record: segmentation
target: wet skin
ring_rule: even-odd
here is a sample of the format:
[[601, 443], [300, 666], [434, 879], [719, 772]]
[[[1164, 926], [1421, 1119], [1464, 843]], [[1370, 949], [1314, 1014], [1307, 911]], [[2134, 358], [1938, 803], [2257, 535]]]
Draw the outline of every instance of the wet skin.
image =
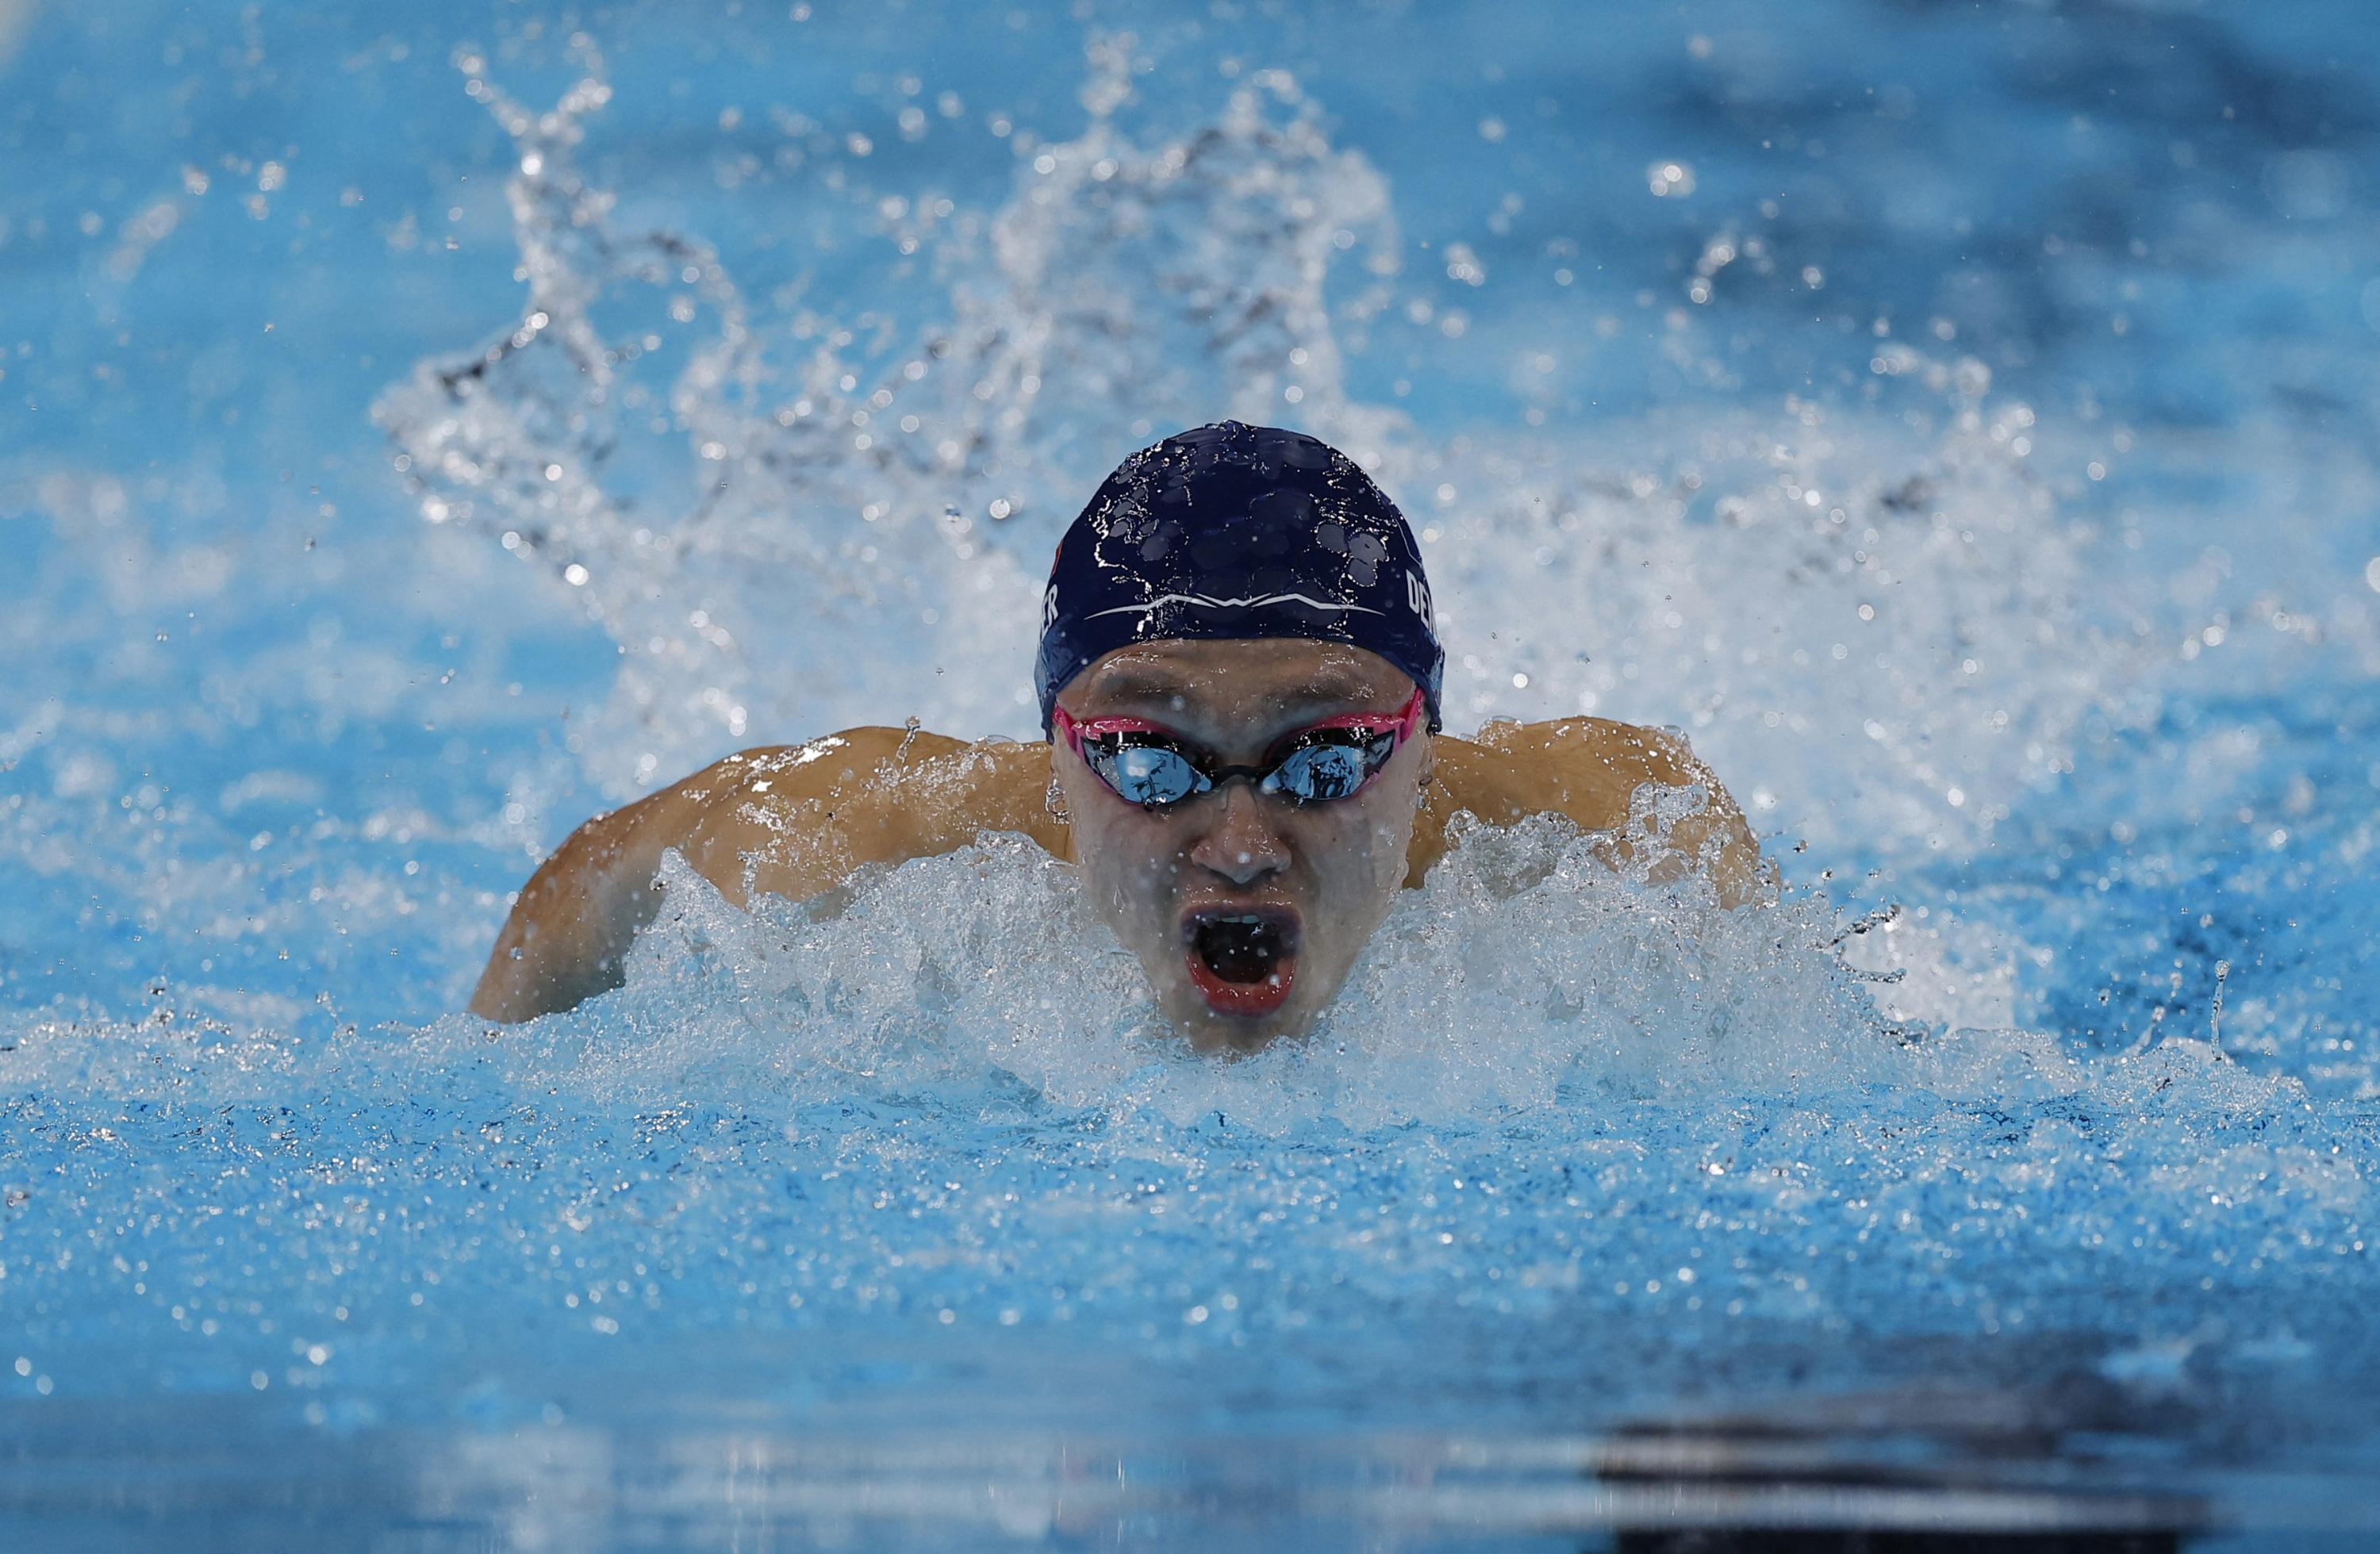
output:
[[[1447, 823], [1461, 811], [1499, 826], [1541, 812], [1562, 815], [1627, 856], [1629, 801], [1642, 784], [1702, 784], [1707, 804], [1668, 832], [1655, 877], [1707, 867], [1722, 903], [1738, 905], [1766, 893], [1767, 869], [1735, 805], [1675, 735], [1606, 720], [1578, 717], [1528, 725], [1492, 723], [1469, 740], [1416, 732], [1366, 786], [1346, 799], [1300, 806], [1241, 780], [1157, 812], [1120, 798], [1065, 745], [963, 742], [917, 730], [861, 727], [801, 746], [748, 750], [578, 829], [523, 887], [470, 1004], [479, 1014], [511, 1022], [565, 1008], [619, 984], [621, 957], [660, 904], [655, 875], [670, 849], [738, 905], [758, 892], [832, 904], [857, 868], [952, 852], [988, 832], [1021, 832], [1079, 869], [1091, 904], [1143, 966], [1159, 1006], [1197, 1049], [1246, 1050], [1305, 1027], [1336, 993], [1402, 885], [1417, 885], [1445, 849]], [[1223, 765], [1259, 765], [1283, 736], [1338, 714], [1395, 714], [1413, 691], [1409, 678], [1365, 650], [1295, 640], [1141, 643], [1109, 655], [1075, 678], [1059, 701], [1077, 720], [1128, 716], [1159, 724]], [[1201, 954], [1215, 932], [1260, 932], [1269, 950], [1255, 967]], [[1255, 917], [1261, 929], [1210, 921]]]

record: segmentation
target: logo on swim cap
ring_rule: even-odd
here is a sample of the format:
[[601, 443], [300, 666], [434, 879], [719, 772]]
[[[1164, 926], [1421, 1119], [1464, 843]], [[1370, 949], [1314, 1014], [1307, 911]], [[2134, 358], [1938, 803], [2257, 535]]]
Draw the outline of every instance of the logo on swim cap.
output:
[[1434, 632], [1434, 615], [1432, 597], [1426, 579], [1418, 570], [1406, 574], [1407, 601], [1409, 609], [1422, 619], [1426, 626]]
[[1085, 668], [1116, 648], [1148, 640], [1292, 637], [1344, 642], [1377, 653], [1410, 676], [1424, 693], [1436, 729], [1444, 656], [1435, 632], [1431, 595], [1412, 532], [1397, 508], [1354, 462], [1318, 440], [1295, 432], [1228, 421], [1186, 431], [1129, 457], [1108, 478], [1060, 542], [1045, 597], [1037, 678], [1045, 732], [1060, 689]]

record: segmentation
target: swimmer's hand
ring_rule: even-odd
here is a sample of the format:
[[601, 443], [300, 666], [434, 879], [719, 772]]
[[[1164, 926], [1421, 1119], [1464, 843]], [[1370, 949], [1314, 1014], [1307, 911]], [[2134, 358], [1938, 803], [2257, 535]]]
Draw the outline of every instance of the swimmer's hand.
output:
[[674, 849], [729, 900], [741, 907], [758, 892], [805, 902], [827, 894], [865, 866], [954, 852], [987, 831], [1025, 832], [1063, 857], [1066, 838], [1041, 801], [1049, 778], [1048, 746], [992, 741], [973, 745], [912, 729], [863, 726], [803, 745], [747, 751], [581, 827], [540, 867], [520, 892], [470, 1002], [472, 1012], [499, 1022], [516, 1022], [565, 1009], [620, 985], [628, 947], [662, 905], [657, 876], [663, 856]]

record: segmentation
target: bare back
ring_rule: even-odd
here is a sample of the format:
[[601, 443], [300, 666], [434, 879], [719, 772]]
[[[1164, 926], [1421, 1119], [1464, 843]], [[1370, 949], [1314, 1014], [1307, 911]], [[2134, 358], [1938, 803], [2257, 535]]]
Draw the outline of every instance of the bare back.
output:
[[[863, 867], [953, 852], [987, 832], [1024, 833], [1059, 858], [1072, 860], [1072, 833], [1046, 801], [1051, 774], [1050, 746], [991, 740], [972, 744], [913, 729], [861, 727], [801, 745], [744, 751], [578, 829], [522, 889], [470, 1003], [479, 1014], [513, 1022], [566, 1007], [619, 984], [621, 956], [658, 908], [660, 860], [673, 848], [728, 899], [741, 906], [757, 892], [803, 902], [831, 895]], [[1406, 884], [1416, 887], [1445, 850], [1448, 823], [1463, 811], [1498, 826], [1542, 812], [1565, 816], [1586, 832], [1617, 832], [1640, 785], [1704, 785], [1706, 806], [1674, 827], [1666, 843], [1680, 860], [1706, 856], [1721, 901], [1736, 905], [1761, 891], [1759, 850], [1733, 801], [1674, 735], [1585, 716], [1531, 724], [1492, 723], [1473, 739], [1434, 738], [1436, 777], [1413, 834]]]

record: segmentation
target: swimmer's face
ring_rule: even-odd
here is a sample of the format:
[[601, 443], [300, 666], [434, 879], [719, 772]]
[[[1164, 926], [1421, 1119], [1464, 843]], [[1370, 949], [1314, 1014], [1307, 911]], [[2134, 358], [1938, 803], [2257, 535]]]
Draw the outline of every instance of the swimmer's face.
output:
[[[1333, 998], [1403, 882], [1420, 790], [1430, 771], [1429, 735], [1417, 729], [1371, 781], [1349, 797], [1302, 804], [1240, 780], [1153, 811], [1117, 795], [1062, 738], [1053, 741], [1053, 763], [1070, 819], [1075, 858], [1097, 910], [1141, 963], [1163, 1011], [1200, 1050], [1251, 1050], [1305, 1028]], [[1264, 766], [1288, 738], [1328, 720], [1365, 714], [1393, 720], [1415, 694], [1412, 680], [1366, 650], [1295, 639], [1160, 641], [1116, 650], [1075, 677], [1057, 700], [1078, 723], [1122, 718], [1157, 726], [1212, 766]]]

